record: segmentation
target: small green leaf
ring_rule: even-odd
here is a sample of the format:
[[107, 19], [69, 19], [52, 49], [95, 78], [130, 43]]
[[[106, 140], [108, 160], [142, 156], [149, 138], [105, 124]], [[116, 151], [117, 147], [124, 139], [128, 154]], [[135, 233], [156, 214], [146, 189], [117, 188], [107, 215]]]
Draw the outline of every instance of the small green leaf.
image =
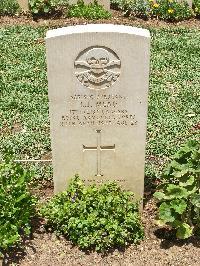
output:
[[30, 226], [29, 228], [28, 226], [24, 228], [24, 231], [26, 235], [29, 235], [31, 230], [30, 231]]
[[39, 12], [40, 11], [36, 8], [33, 8], [32, 11], [34, 14], [38, 14]]
[[174, 228], [178, 228], [182, 225], [182, 221], [178, 220], [176, 220], [170, 225], [173, 226]]
[[200, 194], [193, 194], [191, 197], [191, 203], [195, 206], [199, 208], [200, 208]]
[[174, 177], [178, 178], [182, 177], [186, 174], [188, 173], [188, 169], [183, 169], [185, 170], [179, 171], [174, 172]]
[[171, 184], [169, 184], [167, 188], [168, 194], [168, 195], [173, 197], [174, 198], [186, 198], [188, 196], [187, 189], [184, 188], [177, 185]]
[[186, 175], [184, 176], [183, 176], [178, 180], [180, 180], [179, 185], [180, 183], [180, 186], [184, 187], [193, 185], [193, 184], [195, 180], [194, 176], [190, 176]]
[[180, 225], [180, 226], [177, 230], [176, 237], [177, 235], [177, 238], [181, 239], [185, 239], [190, 237], [192, 235], [193, 229], [193, 228], [186, 223], [182, 223], [182, 225]]
[[44, 12], [47, 13], [50, 11], [50, 8], [47, 6], [44, 7]]
[[198, 191], [198, 187], [195, 185], [191, 185], [193, 186], [188, 186], [187, 188], [187, 192], [188, 196], [192, 195]]
[[166, 222], [172, 222], [176, 219], [175, 218], [173, 215], [172, 211], [170, 207], [171, 206], [164, 202], [160, 205], [159, 210], [159, 215], [160, 219]]
[[154, 193], [154, 197], [158, 199], [159, 200], [165, 199], [165, 194], [162, 192], [158, 192], [160, 191]]
[[159, 226], [164, 226], [166, 223], [162, 220], [156, 220], [155, 223]]
[[172, 200], [170, 203], [170, 205], [177, 213], [182, 214], [184, 214], [182, 213], [186, 210], [187, 206], [186, 202], [182, 199], [174, 199], [176, 200]]
[[28, 196], [25, 194], [23, 194], [19, 196], [16, 200], [16, 202], [19, 202]]

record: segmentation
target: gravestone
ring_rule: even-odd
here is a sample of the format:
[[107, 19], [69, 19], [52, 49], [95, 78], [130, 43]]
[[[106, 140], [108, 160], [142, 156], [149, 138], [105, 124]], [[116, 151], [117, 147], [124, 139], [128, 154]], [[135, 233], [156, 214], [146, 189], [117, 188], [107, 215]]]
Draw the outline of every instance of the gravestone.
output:
[[[98, 0], [98, 4], [103, 6], [106, 10], [110, 10], [110, 0]], [[77, 0], [70, 0], [68, 1], [70, 5], [75, 4], [79, 1]], [[86, 4], [92, 3], [95, 1], [93, 0], [84, 0], [85, 5]]]
[[182, 2], [187, 2], [190, 8], [191, 7], [192, 9], [192, 0], [178, 0], [178, 2], [182, 3], [180, 2], [184, 3]]
[[17, 0], [19, 5], [23, 11], [27, 12], [28, 10], [29, 12], [29, 3], [28, 2], [30, 1], [26, 0]]
[[148, 30], [126, 26], [105, 24], [97, 25], [90, 25], [72, 26], [48, 31], [46, 39], [47, 53], [49, 100], [52, 147], [55, 193], [64, 190], [70, 178], [77, 173], [84, 179], [87, 184], [96, 183], [101, 183], [114, 180], [125, 188], [134, 191], [139, 198], [143, 193], [145, 148], [147, 111], [148, 82], [149, 72], [149, 59], [150, 37]]

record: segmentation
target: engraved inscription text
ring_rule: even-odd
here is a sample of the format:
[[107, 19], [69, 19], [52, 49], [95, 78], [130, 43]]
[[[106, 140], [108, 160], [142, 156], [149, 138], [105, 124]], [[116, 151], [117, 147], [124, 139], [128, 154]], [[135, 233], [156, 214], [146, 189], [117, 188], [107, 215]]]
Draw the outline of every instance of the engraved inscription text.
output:
[[101, 126], [113, 126], [111, 125], [120, 126], [137, 126], [137, 121], [135, 115], [131, 113], [127, 110], [127, 103], [128, 99], [125, 97], [118, 94], [114, 95], [104, 94], [106, 95], [93, 95], [95, 94], [86, 95], [82, 94], [78, 95], [74, 94], [76, 95], [71, 95], [70, 99], [66, 103], [66, 114], [63, 114], [61, 118], [60, 124], [62, 127], [75, 126], [90, 126], [94, 128], [101, 128]]

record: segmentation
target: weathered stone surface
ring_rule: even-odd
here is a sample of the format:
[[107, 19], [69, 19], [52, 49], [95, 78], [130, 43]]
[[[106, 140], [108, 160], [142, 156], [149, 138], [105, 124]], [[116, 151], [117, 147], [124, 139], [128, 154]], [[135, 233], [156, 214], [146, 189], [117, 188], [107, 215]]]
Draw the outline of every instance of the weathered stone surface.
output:
[[177, 0], [180, 2], [187, 2], [190, 7], [192, 7], [192, 0]]
[[49, 98], [54, 177], [55, 192], [65, 189], [68, 180], [77, 173], [88, 183], [96, 182], [100, 183], [110, 180], [115, 180], [124, 187], [133, 191], [140, 197], [143, 193], [145, 148], [149, 67], [149, 54], [150, 40], [149, 31], [128, 26], [98, 24], [94, 25], [72, 26], [48, 31], [46, 39], [47, 51]]
[[29, 11], [29, 7], [28, 0], [17, 0], [19, 4], [19, 5], [23, 11]]

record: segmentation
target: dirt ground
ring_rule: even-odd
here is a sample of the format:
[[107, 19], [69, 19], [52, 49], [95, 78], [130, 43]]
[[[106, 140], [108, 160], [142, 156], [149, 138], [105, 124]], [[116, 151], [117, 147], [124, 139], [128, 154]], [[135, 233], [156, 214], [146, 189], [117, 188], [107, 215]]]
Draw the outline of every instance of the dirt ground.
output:
[[[62, 266], [60, 265], [73, 266], [81, 265], [86, 266], [93, 265], [105, 266], [109, 265], [116, 266], [124, 266], [135, 265], [139, 266], [148, 265], [170, 265], [195, 266], [200, 265], [200, 239], [195, 237], [185, 240], [176, 240], [174, 232], [166, 228], [161, 229], [155, 224], [156, 206], [152, 196], [152, 191], [147, 190], [145, 194], [144, 209], [142, 217], [145, 230], [145, 240], [141, 242], [138, 246], [131, 245], [124, 250], [113, 250], [108, 253], [103, 255], [95, 252], [90, 252], [86, 253], [80, 250], [62, 237], [58, 238], [53, 232], [47, 231], [44, 226], [44, 221], [38, 218], [34, 220], [33, 233], [29, 239], [25, 239], [22, 247], [11, 250], [5, 254], [4, 259], [0, 261], [0, 265], [18, 265], [25, 266], [29, 265], [34, 266]], [[107, 23], [120, 24], [144, 27], [170, 27], [179, 26], [181, 27], [200, 28], [200, 20], [193, 19], [175, 24], [154, 20], [145, 21], [138, 19], [124, 18], [119, 11], [113, 11], [113, 18], [109, 20], [93, 21], [88, 21], [84, 19], [65, 19], [56, 17], [52, 19], [46, 18], [34, 20], [30, 17], [23, 16], [17, 17], [7, 17], [9, 16], [0, 17], [0, 26], [23, 25], [41, 26], [44, 25], [51, 27], [55, 27], [79, 24], [96, 23]], [[46, 200], [53, 195], [53, 188], [51, 184], [37, 191], [37, 193], [42, 201]]]

